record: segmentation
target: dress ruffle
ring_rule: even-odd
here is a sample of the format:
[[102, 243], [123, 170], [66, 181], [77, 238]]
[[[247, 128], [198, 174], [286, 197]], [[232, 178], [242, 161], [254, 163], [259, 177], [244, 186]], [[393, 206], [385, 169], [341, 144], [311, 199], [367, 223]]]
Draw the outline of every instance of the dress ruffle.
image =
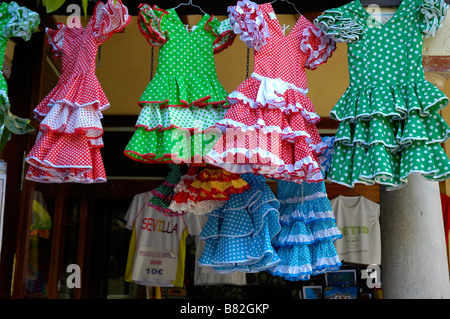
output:
[[[211, 78], [194, 76], [188, 77], [177, 75], [172, 75], [161, 73], [157, 73], [145, 90], [138, 104], [142, 107], [152, 104], [157, 105], [161, 108], [176, 107], [181, 109], [191, 107], [204, 107], [210, 105], [218, 107], [227, 104], [226, 98], [227, 93], [216, 77]], [[162, 87], [166, 88], [163, 92], [159, 89]]]
[[231, 24], [232, 24], [234, 33], [239, 35], [241, 40], [249, 47], [257, 51], [267, 43], [267, 39], [270, 35], [267, 23], [263, 16], [262, 11], [259, 9], [257, 4], [251, 1], [245, 0], [241, 1], [238, 1], [236, 6], [229, 6], [228, 9]]
[[336, 49], [336, 43], [331, 38], [324, 34], [321, 30], [314, 26], [310, 26], [303, 30], [303, 37], [300, 44], [300, 49], [308, 55], [308, 57], [305, 63], [305, 67], [312, 70], [316, 69], [320, 65], [324, 63], [331, 57], [333, 53]]
[[130, 158], [137, 161], [147, 163], [157, 163], [170, 162], [178, 164], [188, 163], [203, 166], [205, 165], [204, 156], [212, 149], [219, 139], [220, 135], [219, 131], [215, 129], [209, 129], [204, 132], [191, 132], [190, 130], [174, 128], [159, 130], [153, 130], [149, 131], [143, 127], [138, 127], [124, 150], [124, 154]]
[[280, 229], [278, 208], [279, 204], [263, 177], [250, 174], [246, 174], [241, 177], [251, 185], [250, 189], [240, 194], [233, 194], [223, 207], [211, 212], [199, 238], [207, 241], [199, 262], [199, 266], [209, 266], [221, 273], [229, 273], [237, 271], [246, 272], [256, 272], [267, 270], [281, 261], [272, 246], [271, 241]]
[[280, 276], [287, 280], [295, 281], [302, 280], [309, 280], [311, 276], [338, 269], [341, 264], [333, 242], [343, 236], [337, 226], [332, 208], [326, 193], [324, 182], [311, 184], [305, 183], [299, 185], [284, 181], [278, 181], [277, 196], [280, 202], [280, 218], [281, 230], [273, 240], [272, 243], [281, 259], [280, 263], [269, 271], [274, 275]]
[[98, 2], [94, 8], [94, 24], [92, 29], [94, 37], [98, 42], [102, 43], [108, 40], [114, 33], [122, 31], [131, 21], [131, 17], [128, 13], [128, 8], [124, 6], [121, 0], [113, 0], [115, 1], [108, 0], [106, 4], [102, 2]]
[[444, 0], [423, 0], [419, 13], [419, 18], [422, 22], [422, 31], [425, 38], [433, 37], [442, 25], [448, 12], [449, 6]]
[[40, 23], [40, 19], [39, 14], [35, 12], [30, 10], [24, 6], [20, 6], [15, 2], [13, 1], [8, 4], [5, 3], [3, 4], [8, 6], [8, 11], [10, 15], [10, 20], [3, 27], [3, 33], [6, 38], [15, 37], [21, 37], [26, 41], [30, 40], [33, 33], [37, 31]]
[[233, 32], [230, 19], [229, 18], [219, 22], [217, 19], [210, 19], [205, 25], [205, 29], [209, 31], [216, 36], [216, 40], [214, 42], [213, 46], [213, 50], [214, 54], [220, 53], [231, 45], [234, 41], [236, 34]]
[[164, 182], [159, 186], [151, 190], [152, 197], [148, 203], [148, 205], [154, 208], [166, 216], [179, 216], [183, 215], [188, 212], [175, 212], [170, 209], [169, 206], [173, 198], [174, 192], [177, 185], [181, 180], [181, 173], [180, 166], [175, 164], [169, 164], [170, 170], [166, 177]]
[[315, 125], [320, 119], [316, 112], [310, 99], [305, 95], [306, 90], [278, 79], [272, 79], [254, 74], [244, 82], [228, 97], [233, 106], [226, 114], [224, 119], [216, 123], [216, 127], [224, 133], [205, 159], [209, 163], [223, 168], [231, 172], [240, 174], [249, 172], [263, 175], [270, 178], [280, 178], [296, 182], [309, 181], [319, 181], [323, 179], [317, 159], [317, 155], [326, 147]]
[[[352, 43], [358, 41], [360, 37], [364, 32], [363, 25], [356, 19], [352, 17], [346, 13], [346, 5], [338, 8], [325, 10], [323, 14], [318, 17], [314, 20], [314, 24], [318, 27], [328, 36], [337, 42], [343, 42]], [[347, 5], [351, 5], [351, 3]]]
[[[29, 166], [26, 178], [37, 182], [60, 183], [64, 182], [87, 183], [93, 183], [106, 182], [106, 176], [100, 151], [103, 146], [101, 139], [89, 141], [82, 133], [67, 134], [50, 131], [40, 131], [38, 135], [34, 146], [27, 156], [26, 160]], [[71, 153], [66, 151], [69, 147], [75, 153]]]
[[346, 159], [341, 163], [332, 163], [327, 178], [332, 181], [351, 187], [356, 183], [371, 185], [378, 183], [387, 185], [390, 190], [396, 189], [406, 185], [408, 175], [414, 172], [419, 172], [428, 179], [438, 181], [444, 180], [449, 176], [450, 162], [439, 144], [445, 142], [450, 136], [450, 128], [438, 112], [448, 104], [449, 100], [441, 91], [429, 82], [425, 81], [418, 83], [411, 83], [387, 87], [369, 87], [365, 90], [361, 90], [355, 87], [349, 87], [330, 114], [331, 118], [341, 121], [335, 136], [335, 156], [342, 156]]
[[168, 11], [158, 8], [155, 4], [152, 8], [149, 4], [140, 4], [138, 7], [139, 12], [138, 15], [138, 26], [141, 32], [147, 40], [149, 44], [155, 47], [158, 47], [162, 45], [167, 41], [168, 37], [168, 33], [161, 30], [160, 26], [162, 17], [169, 12]]
[[200, 172], [197, 166], [191, 166], [188, 173], [182, 177], [181, 181], [177, 186], [169, 208], [178, 212], [188, 212], [200, 215], [206, 214], [225, 205], [231, 194], [239, 194], [249, 189], [250, 185], [237, 174], [233, 174], [218, 168], [207, 168]]

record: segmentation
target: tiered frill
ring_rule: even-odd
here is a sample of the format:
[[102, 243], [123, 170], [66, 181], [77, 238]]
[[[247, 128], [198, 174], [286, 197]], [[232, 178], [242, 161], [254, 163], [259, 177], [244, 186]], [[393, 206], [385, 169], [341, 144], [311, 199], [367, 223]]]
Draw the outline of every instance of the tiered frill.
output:
[[270, 272], [287, 280], [295, 281], [302, 280], [309, 280], [312, 276], [339, 269], [341, 264], [333, 242], [343, 236], [336, 225], [335, 218], [327, 195], [324, 182], [316, 183], [307, 183], [297, 184], [285, 181], [278, 181], [277, 194], [280, 204], [280, 218], [281, 232], [271, 241], [281, 260]]
[[239, 194], [249, 189], [250, 185], [237, 174], [230, 173], [219, 168], [207, 168], [199, 172], [198, 166], [190, 166], [188, 173], [181, 178], [181, 182], [176, 186], [174, 195], [170, 204], [169, 208], [176, 212], [187, 212], [199, 215], [204, 215], [213, 211], [218, 208], [224, 206], [229, 199], [231, 194]]
[[[371, 85], [363, 88], [351, 84], [330, 113], [330, 117], [341, 122], [335, 136], [334, 156], [327, 177], [331, 181], [351, 187], [358, 183], [370, 185], [377, 183], [386, 185], [388, 190], [394, 190], [406, 186], [408, 176], [413, 173], [419, 173], [428, 180], [441, 181], [450, 176], [450, 161], [441, 145], [450, 137], [450, 128], [438, 112], [448, 104], [449, 100], [437, 87], [424, 79], [403, 84], [395, 84]], [[349, 15], [341, 8], [328, 10], [314, 21], [324, 32], [337, 41], [357, 42], [364, 33], [364, 27], [359, 20]], [[438, 0], [422, 1], [418, 15], [421, 31], [424, 37], [433, 36], [441, 24], [449, 7], [444, 1]], [[356, 1], [347, 5], [359, 5]]]
[[[169, 162], [204, 165], [203, 157], [215, 144], [220, 134], [213, 125], [225, 116], [227, 104], [226, 97], [228, 94], [215, 75], [209, 76], [192, 74], [178, 74], [172, 70], [162, 70], [158, 65], [158, 70], [142, 95], [138, 103], [142, 108], [135, 126], [136, 131], [125, 149], [124, 154], [134, 160], [149, 163]], [[178, 16], [174, 10], [165, 10], [141, 3], [138, 19], [139, 28], [145, 37], [152, 46], [161, 47], [160, 54], [168, 59], [166, 46], [172, 46], [181, 41], [175, 39], [168, 43], [170, 39], [169, 33], [173, 31], [172, 37], [185, 35], [175, 34], [175, 30], [167, 31], [161, 31], [161, 21], [164, 15]], [[214, 17], [205, 14], [197, 26], [210, 33], [216, 38], [212, 44], [212, 53], [217, 54], [233, 43], [234, 35], [231, 31], [228, 21], [220, 22]], [[201, 56], [195, 63], [200, 64]], [[179, 47], [180, 51], [188, 48]], [[214, 66], [207, 66], [213, 70]]]
[[182, 173], [179, 165], [173, 164], [169, 164], [170, 170], [165, 179], [163, 183], [159, 186], [150, 191], [153, 196], [147, 204], [152, 207], [166, 216], [178, 216], [183, 215], [187, 212], [175, 212], [169, 208], [175, 192], [175, 188], [181, 180]]
[[200, 239], [205, 240], [205, 246], [199, 261], [199, 266], [210, 266], [218, 273], [229, 273], [237, 271], [246, 272], [256, 272], [267, 270], [280, 262], [279, 257], [272, 246], [271, 241], [280, 230], [279, 215], [279, 203], [263, 177], [248, 173], [241, 176], [251, 185], [250, 189], [240, 194], [233, 194], [224, 206], [208, 214], [208, 219], [199, 237]]
[[[3, 2], [1, 5], [2, 12], [4, 12], [3, 17], [0, 13], [0, 59], [3, 63], [7, 42], [10, 37], [21, 37], [26, 41], [30, 40], [33, 33], [36, 32], [40, 22], [40, 18], [38, 14], [24, 7], [19, 6], [15, 1], [9, 3]], [[0, 142], [1, 150], [5, 145], [8, 140], [10, 133], [22, 135], [34, 130], [33, 126], [30, 123], [30, 119], [18, 117], [11, 112], [11, 107], [9, 99], [6, 81], [2, 73], [0, 80], [0, 111], [1, 117], [0, 126], [1, 134], [4, 134]]]
[[[311, 101], [305, 94], [309, 91], [279, 77], [269, 77], [255, 72], [239, 86], [228, 97], [231, 106], [224, 118], [215, 125], [223, 134], [215, 146], [206, 157], [206, 161], [229, 171], [240, 174], [249, 172], [271, 178], [300, 182], [306, 181], [311, 182], [324, 180], [316, 157], [325, 146], [322, 141], [315, 125], [320, 119]], [[246, 45], [260, 48], [269, 45], [266, 32], [267, 23], [256, 5], [248, 1], [239, 1], [237, 7], [231, 7], [230, 15], [234, 24], [234, 31], [240, 34]], [[302, 30], [299, 51], [306, 55], [306, 67], [315, 68], [329, 58], [336, 46], [318, 30], [311, 26]], [[256, 51], [254, 60], [258, 59]]]
[[[95, 58], [98, 45], [108, 39], [113, 33], [121, 31], [130, 21], [127, 9], [120, 0], [115, 1], [109, 0], [107, 4], [97, 3], [94, 9], [94, 14], [85, 29], [80, 25], [70, 28], [60, 26], [54, 32], [48, 31], [49, 41], [54, 51], [63, 56], [63, 75], [57, 85], [35, 109], [36, 118], [41, 121], [35, 145], [26, 157], [26, 161], [30, 165], [25, 178], [40, 182], [60, 183], [64, 182], [87, 183], [106, 182], [106, 175], [100, 150], [103, 146], [103, 130], [101, 122], [102, 112], [109, 107], [109, 103], [95, 74]], [[81, 51], [77, 50], [82, 44], [87, 50]], [[85, 68], [93, 68], [86, 72]]]

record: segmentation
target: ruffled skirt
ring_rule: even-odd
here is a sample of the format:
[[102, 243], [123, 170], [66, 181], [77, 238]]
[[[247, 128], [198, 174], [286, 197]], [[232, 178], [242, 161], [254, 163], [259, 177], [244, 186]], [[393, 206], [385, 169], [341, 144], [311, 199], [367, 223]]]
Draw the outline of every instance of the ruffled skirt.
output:
[[136, 161], [151, 163], [165, 162], [178, 164], [183, 163], [193, 163], [199, 165], [204, 165], [203, 157], [215, 145], [221, 133], [214, 128], [215, 123], [222, 119], [226, 113], [227, 103], [226, 99], [227, 93], [217, 79], [213, 78], [197, 77], [187, 78], [169, 75], [157, 74], [152, 80], [141, 97], [139, 104], [142, 108], [135, 126], [136, 130], [124, 151], [125, 155]]
[[205, 240], [205, 246], [199, 261], [199, 266], [209, 266], [220, 273], [229, 273], [237, 271], [246, 272], [257, 272], [269, 269], [279, 263], [280, 259], [272, 246], [271, 241], [280, 230], [278, 208], [279, 204], [263, 177], [245, 173], [242, 177], [250, 184], [251, 188], [243, 193], [231, 195], [225, 206], [211, 212], [199, 238]]
[[[102, 115], [101, 111], [107, 108], [109, 104], [95, 76], [89, 75], [73, 75], [70, 81], [66, 81], [64, 85], [57, 85], [34, 110], [37, 119], [42, 119], [36, 141], [26, 158], [29, 167], [26, 178], [33, 181], [59, 183], [64, 182], [89, 183], [106, 182], [106, 175], [100, 149], [104, 147], [102, 138], [103, 132], [101, 121]], [[92, 83], [86, 86], [82, 83]]]
[[448, 98], [437, 88], [428, 81], [413, 83], [388, 87], [372, 87], [362, 90], [355, 87], [349, 87], [332, 111], [331, 118], [341, 121], [336, 134], [334, 147], [335, 151], [329, 170], [328, 177], [331, 181], [351, 187], [357, 183], [372, 185], [376, 183], [387, 185], [390, 190], [397, 189], [406, 185], [408, 176], [412, 173], [419, 173], [429, 180], [442, 181], [450, 176], [450, 161], [440, 144], [445, 142], [450, 137], [450, 128], [438, 112], [448, 104]]
[[251, 78], [247, 79], [229, 96], [229, 100], [232, 104], [224, 119], [215, 125], [224, 133], [206, 158], [207, 162], [239, 174], [249, 172], [271, 178], [300, 182], [307, 181], [311, 182], [323, 180], [317, 155], [326, 147], [322, 141], [315, 125], [320, 119], [316, 113], [310, 99], [305, 95], [306, 90], [294, 86], [279, 79], [270, 79], [253, 74]]
[[[335, 218], [329, 201], [326, 195], [324, 182], [311, 186], [302, 196], [295, 196], [285, 199], [280, 199], [280, 218], [281, 230], [273, 240], [272, 243], [281, 259], [280, 263], [270, 270], [271, 274], [282, 277], [287, 280], [293, 281], [304, 280], [309, 280], [311, 276], [317, 275], [328, 271], [337, 270], [342, 266], [334, 245], [334, 241], [342, 237], [342, 235], [336, 224]], [[289, 185], [289, 182], [279, 181], [279, 188], [283, 187], [296, 188], [296, 185]]]
[[230, 173], [219, 168], [207, 168], [200, 172], [197, 166], [190, 166], [188, 173], [181, 178], [181, 182], [176, 186], [172, 200], [169, 207], [172, 210], [179, 213], [187, 212], [199, 215], [205, 215], [225, 205], [230, 198], [231, 194], [238, 194], [244, 192], [250, 188], [249, 184], [237, 174]]

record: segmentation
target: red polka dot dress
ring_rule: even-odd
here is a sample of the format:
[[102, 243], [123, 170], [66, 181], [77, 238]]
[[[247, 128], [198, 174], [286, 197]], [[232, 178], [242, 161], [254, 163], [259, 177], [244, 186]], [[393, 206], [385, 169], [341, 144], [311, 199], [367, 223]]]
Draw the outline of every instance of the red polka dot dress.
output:
[[235, 31], [254, 53], [254, 67], [253, 74], [241, 84], [228, 96], [231, 106], [224, 118], [215, 125], [224, 133], [213, 150], [208, 153], [207, 162], [235, 173], [246, 173], [250, 172], [271, 178], [287, 180], [295, 182], [314, 182], [323, 180], [317, 156], [325, 146], [322, 142], [315, 124], [320, 120], [311, 101], [306, 95], [308, 91], [305, 68], [312, 69], [327, 61], [336, 48], [335, 43], [303, 16], [300, 16], [292, 30], [285, 35], [271, 4], [267, 3], [258, 5], [250, 1], [238, 1], [237, 5], [227, 8]]
[[87, 26], [83, 28], [77, 20], [69, 26], [59, 25], [57, 30], [46, 30], [50, 44], [57, 55], [62, 57], [62, 70], [60, 79], [55, 87], [34, 110], [35, 118], [40, 121], [39, 130], [35, 144], [25, 159], [29, 166], [26, 178], [38, 182], [66, 182], [89, 183], [107, 181], [100, 150], [103, 146], [102, 136], [103, 130], [101, 122], [102, 112], [110, 106], [109, 102], [95, 74], [96, 58], [98, 47], [116, 32], [120, 31], [129, 23], [131, 18], [128, 14], [128, 10], [120, 0], [109, 0], [106, 4], [99, 2], [95, 6], [93, 15]]

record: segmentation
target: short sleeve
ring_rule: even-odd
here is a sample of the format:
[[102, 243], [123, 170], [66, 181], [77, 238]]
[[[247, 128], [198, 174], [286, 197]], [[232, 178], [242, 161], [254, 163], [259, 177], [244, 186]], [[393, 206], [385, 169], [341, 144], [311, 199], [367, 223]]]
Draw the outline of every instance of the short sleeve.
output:
[[161, 30], [161, 21], [164, 15], [168, 14], [168, 12], [155, 6], [151, 7], [147, 4], [141, 4], [139, 7], [139, 11], [137, 21], [139, 29], [151, 46], [157, 47], [162, 46], [168, 39], [168, 33]]
[[146, 207], [146, 202], [148, 201], [149, 197], [147, 193], [142, 193], [134, 196], [125, 216], [126, 224], [126, 228], [131, 230], [134, 223], [138, 215], [140, 214], [144, 207]]
[[343, 6], [338, 8], [325, 10], [323, 14], [318, 17], [314, 20], [314, 24], [320, 29], [328, 36], [336, 42], [343, 42], [352, 43], [358, 41], [361, 35], [364, 33], [363, 26], [359, 20], [354, 16], [352, 15], [351, 10], [347, 10], [348, 5]]
[[34, 12], [23, 6], [19, 6], [16, 2], [11, 2], [8, 7], [8, 11], [10, 18], [4, 27], [4, 34], [7, 38], [16, 37], [20, 37], [27, 41], [31, 38], [32, 34], [37, 31], [40, 23], [40, 18], [38, 13]]
[[211, 17], [205, 26], [206, 30], [211, 32], [216, 38], [213, 45], [213, 50], [214, 54], [220, 53], [227, 48], [233, 43], [235, 38], [235, 34], [231, 25], [230, 18], [224, 20], [220, 22], [214, 17]]
[[433, 37], [442, 25], [444, 21], [448, 11], [449, 5], [443, 0], [424, 0], [421, 4], [419, 12], [419, 19], [421, 23], [421, 30], [425, 38]]
[[303, 29], [302, 38], [300, 44], [300, 48], [303, 52], [307, 54], [307, 59], [305, 65], [305, 67], [312, 70], [317, 68], [321, 64], [325, 63], [332, 55], [336, 48], [336, 43], [329, 37], [323, 33], [320, 29], [313, 25], [312, 25]]
[[244, 0], [242, 1], [238, 1], [236, 6], [229, 6], [228, 9], [230, 21], [232, 27], [235, 34], [239, 34], [242, 41], [249, 47], [257, 51], [267, 43], [267, 39], [270, 35], [268, 29], [268, 25], [261, 10], [259, 9], [257, 4], [248, 0]]
[[95, 20], [94, 21], [93, 32], [94, 36], [98, 42], [102, 43], [109, 39], [114, 33], [119, 32], [129, 24], [131, 17], [128, 13], [128, 10], [126, 6], [122, 4], [121, 0], [108, 0], [106, 4], [102, 2], [98, 2], [95, 6], [93, 16]]
[[47, 41], [55, 55], [59, 57], [60, 56], [62, 55], [63, 51], [63, 46], [64, 38], [66, 27], [63, 23], [59, 23], [58, 22], [57, 27], [56, 31], [55, 29], [46, 28]]

